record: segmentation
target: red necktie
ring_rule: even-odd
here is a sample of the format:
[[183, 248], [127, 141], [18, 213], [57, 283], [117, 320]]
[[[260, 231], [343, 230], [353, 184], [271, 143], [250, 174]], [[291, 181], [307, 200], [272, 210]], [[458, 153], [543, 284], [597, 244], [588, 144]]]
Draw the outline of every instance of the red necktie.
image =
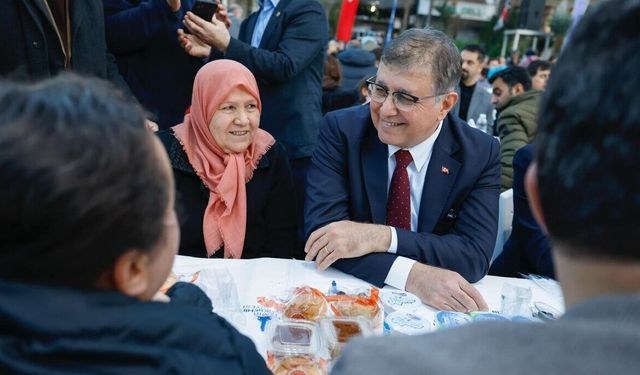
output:
[[410, 187], [408, 175], [406, 168], [413, 160], [409, 151], [405, 150], [400, 150], [395, 153], [396, 165], [392, 178], [389, 191], [387, 206], [387, 213], [386, 224], [401, 229], [411, 230], [411, 216], [410, 193]]

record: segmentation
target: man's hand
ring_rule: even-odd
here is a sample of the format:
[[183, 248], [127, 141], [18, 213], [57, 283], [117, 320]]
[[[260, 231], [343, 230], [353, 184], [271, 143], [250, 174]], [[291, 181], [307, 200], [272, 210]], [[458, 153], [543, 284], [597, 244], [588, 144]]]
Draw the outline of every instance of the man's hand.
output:
[[218, 1], [218, 6], [215, 17], [218, 20], [224, 23], [227, 28], [227, 29], [231, 27], [232, 22], [231, 21], [228, 17], [228, 13], [224, 5]]
[[171, 11], [175, 13], [176, 12], [179, 10], [180, 10], [181, 4], [181, 0], [166, 0], [167, 3]]
[[436, 309], [443, 310], [450, 310], [462, 312], [477, 311], [488, 311], [488, 306], [478, 291], [461, 276], [457, 273], [449, 270], [434, 267], [416, 262], [410, 271], [405, 288], [407, 292], [415, 294], [426, 304]]
[[211, 47], [203, 42], [197, 37], [191, 34], [185, 33], [183, 29], [178, 29], [178, 38], [180, 46], [190, 55], [197, 58], [205, 58], [209, 56], [211, 51]]
[[190, 32], [204, 43], [222, 52], [224, 52], [228, 46], [231, 38], [226, 26], [224, 22], [220, 21], [214, 16], [210, 22], [202, 19], [191, 12], [187, 12], [183, 22]]
[[351, 221], [340, 221], [331, 223], [313, 232], [305, 244], [306, 260], [315, 260], [318, 269], [323, 270], [327, 268], [338, 259], [359, 257], [374, 252], [386, 252], [391, 242], [391, 235], [389, 227], [381, 225], [356, 223]]

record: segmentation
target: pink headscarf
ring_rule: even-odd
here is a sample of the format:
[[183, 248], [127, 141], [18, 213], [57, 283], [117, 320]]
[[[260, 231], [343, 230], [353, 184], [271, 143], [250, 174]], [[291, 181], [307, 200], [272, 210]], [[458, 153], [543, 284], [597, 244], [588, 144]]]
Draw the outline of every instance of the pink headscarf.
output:
[[189, 161], [210, 192], [209, 199], [203, 218], [203, 231], [206, 250], [209, 257], [224, 245], [224, 258], [241, 258], [246, 230], [246, 183], [251, 179], [260, 159], [275, 142], [274, 138], [264, 130], [258, 128], [253, 143], [242, 153], [225, 153], [214, 139], [209, 129], [209, 124], [214, 114], [233, 89], [240, 87], [255, 98], [261, 112], [261, 104], [256, 80], [250, 71], [240, 63], [229, 60], [216, 60], [203, 66], [196, 75], [193, 90], [191, 112], [185, 116], [183, 123], [173, 127], [175, 135], [181, 143]]

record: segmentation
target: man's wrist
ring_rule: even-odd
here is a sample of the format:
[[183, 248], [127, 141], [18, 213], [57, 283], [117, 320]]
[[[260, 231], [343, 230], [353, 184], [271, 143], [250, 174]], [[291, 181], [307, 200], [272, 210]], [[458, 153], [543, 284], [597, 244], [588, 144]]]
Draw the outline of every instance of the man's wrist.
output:
[[387, 252], [391, 244], [391, 238], [392, 240], [391, 232], [388, 226], [382, 225], [375, 225], [374, 223], [373, 227], [375, 232], [376, 233], [370, 237], [373, 241], [372, 248], [372, 252]]

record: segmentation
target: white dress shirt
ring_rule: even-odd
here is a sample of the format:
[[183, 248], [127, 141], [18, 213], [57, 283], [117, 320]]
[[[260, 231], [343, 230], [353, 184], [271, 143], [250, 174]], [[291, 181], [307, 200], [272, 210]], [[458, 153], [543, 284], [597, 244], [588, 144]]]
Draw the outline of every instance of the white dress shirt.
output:
[[[407, 167], [410, 186], [411, 226], [411, 231], [417, 231], [418, 225], [418, 217], [422, 194], [429, 162], [433, 151], [433, 147], [442, 127], [441, 121], [436, 130], [431, 136], [421, 143], [413, 147], [405, 150], [410, 152], [413, 160]], [[411, 269], [416, 261], [407, 257], [398, 256], [392, 265], [385, 279], [385, 284], [404, 290]], [[396, 164], [394, 153], [402, 148], [392, 145], [388, 145], [388, 171], [387, 192], [388, 192], [393, 174]], [[397, 237], [396, 228], [389, 226], [391, 233], [391, 243], [387, 252], [395, 254], [397, 251]]]

